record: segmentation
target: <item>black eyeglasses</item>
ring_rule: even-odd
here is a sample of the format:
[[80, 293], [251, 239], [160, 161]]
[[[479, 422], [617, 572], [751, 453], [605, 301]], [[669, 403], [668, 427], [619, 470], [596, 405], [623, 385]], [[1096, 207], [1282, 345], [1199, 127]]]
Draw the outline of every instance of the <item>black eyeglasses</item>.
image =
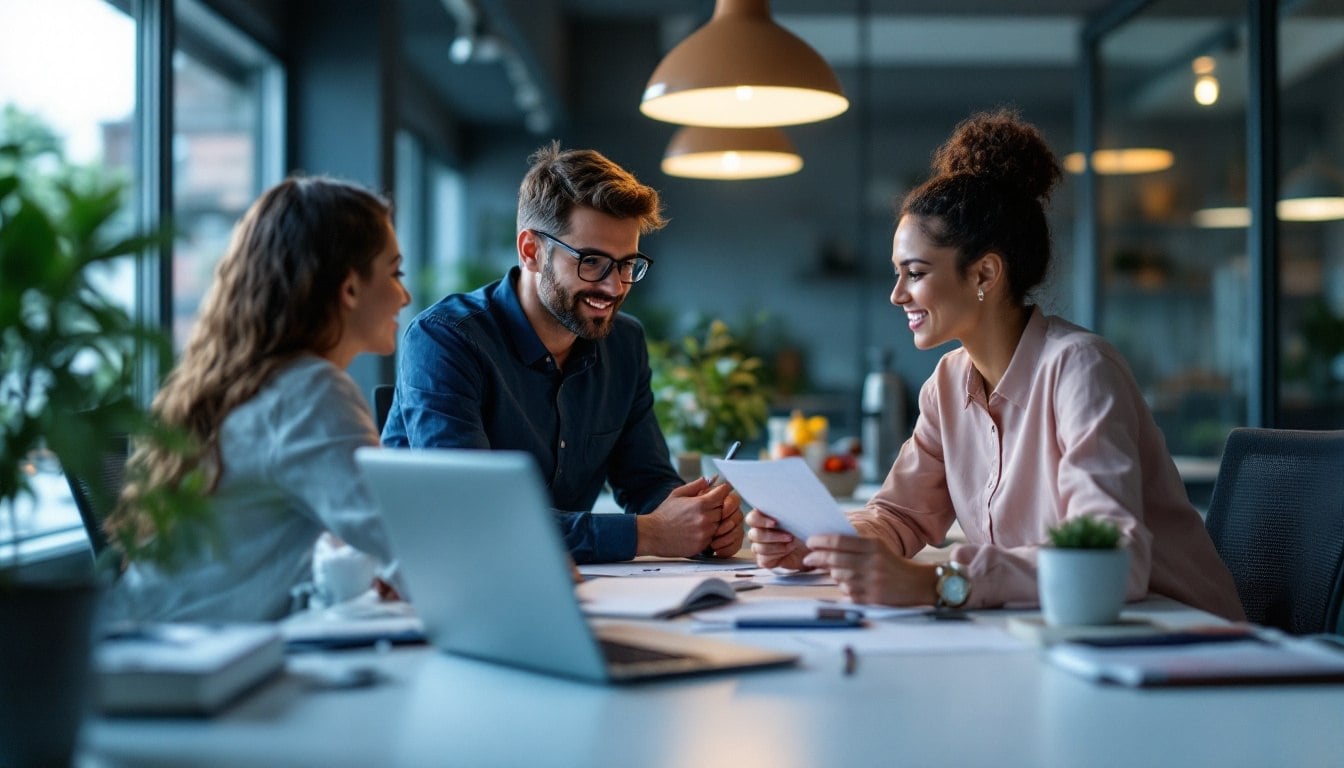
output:
[[577, 274], [583, 281], [596, 283], [604, 280], [614, 267], [618, 270], [618, 275], [621, 282], [628, 284], [640, 281], [646, 274], [653, 260], [640, 252], [620, 260], [601, 252], [583, 251], [576, 249], [549, 233], [534, 228], [533, 232], [561, 246], [577, 259]]

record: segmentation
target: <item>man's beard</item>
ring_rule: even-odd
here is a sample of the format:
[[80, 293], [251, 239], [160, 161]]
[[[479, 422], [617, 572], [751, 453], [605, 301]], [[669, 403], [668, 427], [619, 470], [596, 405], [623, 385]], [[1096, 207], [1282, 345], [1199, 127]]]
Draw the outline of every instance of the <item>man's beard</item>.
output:
[[[610, 296], [599, 291], [582, 291], [572, 295], [556, 280], [554, 259], [548, 257], [541, 273], [539, 296], [543, 305], [564, 328], [582, 338], [595, 341], [605, 338], [613, 330], [615, 317], [623, 302], [623, 297]], [[580, 306], [585, 296], [612, 302], [611, 313], [607, 318], [587, 318], [581, 313]]]

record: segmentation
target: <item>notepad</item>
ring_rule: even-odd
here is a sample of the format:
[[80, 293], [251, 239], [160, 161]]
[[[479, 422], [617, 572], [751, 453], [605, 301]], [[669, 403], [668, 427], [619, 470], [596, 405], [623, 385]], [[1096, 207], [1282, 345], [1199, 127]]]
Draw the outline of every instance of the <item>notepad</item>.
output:
[[1093, 680], [1131, 686], [1180, 686], [1327, 682], [1344, 681], [1344, 653], [1304, 640], [1284, 637], [1276, 640], [1265, 639], [1251, 632], [1218, 632], [1182, 631], [1136, 638], [1065, 642], [1054, 646], [1046, 653], [1050, 661], [1060, 667]]
[[632, 618], [667, 618], [728, 603], [736, 599], [736, 591], [754, 586], [751, 582], [741, 582], [741, 587], [716, 577], [694, 576], [658, 576], [654, 577], [610, 577], [590, 579], [579, 584], [576, 589], [582, 610], [589, 616]]

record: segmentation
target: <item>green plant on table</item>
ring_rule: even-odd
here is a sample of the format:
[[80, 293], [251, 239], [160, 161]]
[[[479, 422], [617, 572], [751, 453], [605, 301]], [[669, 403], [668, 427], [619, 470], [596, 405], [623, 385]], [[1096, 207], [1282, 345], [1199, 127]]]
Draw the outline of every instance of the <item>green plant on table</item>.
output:
[[750, 442], [759, 436], [768, 416], [768, 401], [760, 376], [762, 362], [744, 349], [721, 320], [713, 320], [703, 337], [689, 334], [678, 343], [650, 341], [649, 347], [656, 418], [673, 452], [699, 452], [706, 455], [719, 455], [734, 441]]
[[1118, 527], [1109, 521], [1087, 516], [1082, 516], [1068, 520], [1048, 530], [1051, 546], [1063, 549], [1113, 549], [1118, 547], [1121, 535]]
[[[90, 281], [92, 270], [166, 241], [158, 234], [118, 234], [126, 228], [117, 222], [124, 185], [100, 171], [67, 165], [51, 132], [9, 107], [0, 126], [0, 504], [9, 508], [10, 529], [17, 534], [13, 503], [22, 495], [32, 496], [32, 457], [45, 450], [56, 454], [66, 471], [91, 478], [99, 473], [110, 435], [123, 434], [151, 440], [181, 440], [181, 435], [154, 421], [133, 396], [133, 380], [142, 355], [156, 354], [166, 361], [171, 353], [165, 333], [137, 322]], [[170, 568], [182, 556], [209, 540], [210, 522], [199, 482], [194, 477], [181, 487], [157, 490], [148, 503], [142, 539], [119, 541], [129, 559], [144, 559]]]

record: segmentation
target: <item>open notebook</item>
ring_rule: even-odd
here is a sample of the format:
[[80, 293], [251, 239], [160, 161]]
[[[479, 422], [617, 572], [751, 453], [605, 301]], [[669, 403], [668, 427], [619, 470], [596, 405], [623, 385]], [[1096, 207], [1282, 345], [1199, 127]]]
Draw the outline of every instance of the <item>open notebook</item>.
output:
[[531, 455], [522, 452], [362, 448], [355, 457], [380, 507], [389, 539], [429, 641], [445, 652], [591, 681], [622, 682], [655, 677], [790, 664], [796, 656], [628, 623], [590, 625], [581, 611], [575, 593], [568, 555], [547, 503], [548, 498]]

